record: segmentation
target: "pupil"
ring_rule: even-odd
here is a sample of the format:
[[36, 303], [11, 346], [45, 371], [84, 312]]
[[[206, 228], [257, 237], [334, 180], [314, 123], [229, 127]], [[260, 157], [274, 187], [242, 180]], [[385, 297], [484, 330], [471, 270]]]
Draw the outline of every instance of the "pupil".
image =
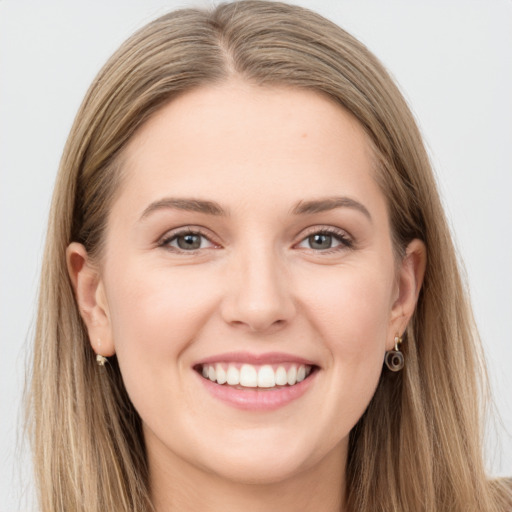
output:
[[327, 249], [331, 247], [332, 237], [331, 235], [321, 234], [316, 234], [309, 237], [310, 246], [315, 249]]
[[201, 242], [199, 235], [191, 234], [181, 236], [177, 238], [178, 246], [182, 249], [196, 249], [200, 248]]

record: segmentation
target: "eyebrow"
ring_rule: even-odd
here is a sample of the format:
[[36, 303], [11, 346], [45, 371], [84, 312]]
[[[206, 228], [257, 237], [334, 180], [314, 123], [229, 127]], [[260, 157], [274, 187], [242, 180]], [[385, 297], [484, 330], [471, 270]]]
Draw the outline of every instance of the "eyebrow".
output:
[[[219, 203], [212, 201], [189, 198], [164, 198], [150, 204], [144, 211], [139, 220], [143, 220], [151, 214], [159, 210], [172, 209], [195, 212], [217, 216], [229, 216], [229, 212], [222, 208]], [[351, 198], [334, 196], [315, 200], [299, 201], [291, 210], [292, 215], [303, 215], [319, 213], [339, 208], [349, 208], [354, 209], [362, 213], [372, 222], [372, 219], [368, 209], [361, 203]]]
[[332, 197], [322, 198], [317, 200], [301, 201], [292, 209], [292, 214], [296, 215], [311, 214], [328, 211], [339, 208], [349, 208], [354, 209], [362, 213], [372, 222], [372, 218], [367, 208], [359, 202], [349, 197], [344, 197], [334, 196]]
[[159, 200], [152, 203], [146, 208], [141, 216], [140, 220], [144, 219], [154, 212], [163, 209], [174, 209], [195, 212], [218, 216], [226, 216], [229, 214], [217, 203], [212, 201], [184, 198], [165, 198], [160, 200]]

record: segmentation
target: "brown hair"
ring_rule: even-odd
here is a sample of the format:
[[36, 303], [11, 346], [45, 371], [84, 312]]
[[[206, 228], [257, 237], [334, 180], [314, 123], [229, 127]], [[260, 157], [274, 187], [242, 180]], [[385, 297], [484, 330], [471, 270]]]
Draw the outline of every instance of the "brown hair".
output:
[[405, 101], [385, 69], [360, 42], [323, 17], [297, 6], [255, 0], [220, 5], [212, 11], [190, 9], [173, 12], [153, 21], [127, 40], [105, 65], [90, 88], [77, 115], [62, 157], [52, 204], [43, 267], [28, 410], [41, 508], [44, 512], [146, 511], [151, 509], [144, 442], [139, 417], [126, 394], [114, 356], [106, 371], [98, 371], [66, 269], [65, 248], [73, 241], [82, 242], [90, 253], [99, 257], [109, 210], [122, 178], [122, 151], [135, 132], [152, 114], [183, 91], [236, 76], [259, 86], [283, 85], [320, 91], [350, 111], [364, 127], [378, 162], [378, 180], [387, 198], [395, 244], [399, 254], [413, 237], [425, 241], [428, 261], [423, 288], [403, 345], [407, 366], [399, 375], [383, 371], [377, 391], [368, 408], [351, 433], [347, 469], [347, 507], [349, 511], [392, 510], [436, 512], [501, 511], [512, 504], [512, 498], [502, 483], [487, 481], [482, 458], [482, 408], [485, 397], [483, 365], [467, 293], [462, 282], [450, 234], [421, 137]]

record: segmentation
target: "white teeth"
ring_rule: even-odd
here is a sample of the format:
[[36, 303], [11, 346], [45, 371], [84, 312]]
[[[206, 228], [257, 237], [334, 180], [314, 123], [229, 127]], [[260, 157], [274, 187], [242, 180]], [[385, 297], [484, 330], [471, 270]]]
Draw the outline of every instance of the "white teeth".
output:
[[229, 365], [226, 377], [227, 379], [227, 384], [230, 385], [238, 385], [240, 382], [240, 373], [238, 369], [234, 366], [233, 365]]
[[281, 365], [276, 368], [269, 364], [259, 366], [255, 366], [248, 364], [244, 364], [239, 368], [234, 364], [227, 364], [227, 371], [226, 364], [218, 363], [216, 364], [206, 364], [202, 366], [201, 373], [203, 377], [219, 384], [226, 384], [232, 386], [239, 386], [247, 387], [272, 388], [276, 386], [292, 386], [303, 381], [312, 372], [312, 367], [308, 365], [303, 365], [291, 364], [288, 369]]
[[275, 381], [276, 385], [280, 385], [280, 386], [288, 384], [287, 383], [287, 373], [284, 367], [283, 366], [279, 366], [275, 374]]
[[258, 375], [256, 370], [253, 365], [243, 364], [240, 370], [240, 385], [246, 387], [257, 387], [258, 383]]
[[257, 377], [257, 381], [258, 387], [269, 388], [274, 387], [276, 383], [275, 380], [275, 376], [274, 371], [270, 365], [264, 365], [259, 369]]
[[289, 386], [296, 384], [297, 370], [296, 366], [292, 365], [289, 369], [287, 373], [287, 382]]
[[219, 384], [224, 384], [227, 380], [227, 376], [225, 371], [221, 365], [217, 364], [215, 368], [216, 372], [217, 382]]

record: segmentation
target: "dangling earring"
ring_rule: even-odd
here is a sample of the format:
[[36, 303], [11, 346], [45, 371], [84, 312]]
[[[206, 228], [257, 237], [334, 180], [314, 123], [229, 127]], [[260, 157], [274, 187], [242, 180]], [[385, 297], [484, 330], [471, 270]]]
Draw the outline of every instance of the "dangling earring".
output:
[[96, 357], [96, 361], [99, 367], [100, 366], [104, 366], [107, 361], [107, 358], [99, 354], [97, 354]]
[[399, 350], [399, 346], [402, 342], [402, 338], [397, 335], [394, 339], [395, 343], [394, 350], [387, 351], [385, 357], [385, 363], [389, 370], [396, 372], [400, 371], [404, 366], [404, 358], [403, 353]]

